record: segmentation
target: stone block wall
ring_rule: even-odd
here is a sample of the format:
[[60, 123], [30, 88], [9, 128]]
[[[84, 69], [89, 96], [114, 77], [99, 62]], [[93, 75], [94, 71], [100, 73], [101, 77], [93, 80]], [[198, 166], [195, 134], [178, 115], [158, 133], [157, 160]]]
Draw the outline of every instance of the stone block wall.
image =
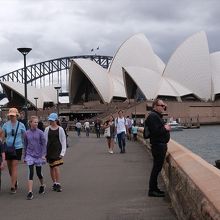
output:
[[[220, 170], [208, 163], [200, 157], [176, 142], [171, 140], [168, 145], [168, 151], [166, 159], [164, 165], [162, 173], [163, 178], [169, 195], [171, 199], [172, 205], [177, 215], [179, 220], [220, 220]], [[149, 146], [149, 142], [142, 139], [142, 135], [143, 129], [140, 129], [138, 136], [139, 141], [140, 141], [144, 144]]]

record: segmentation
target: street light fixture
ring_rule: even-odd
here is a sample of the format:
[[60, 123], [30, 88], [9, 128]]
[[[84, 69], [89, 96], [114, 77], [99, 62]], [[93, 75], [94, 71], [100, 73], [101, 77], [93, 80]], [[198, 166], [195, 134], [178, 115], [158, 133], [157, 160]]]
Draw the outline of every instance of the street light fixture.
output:
[[57, 90], [57, 112], [59, 118], [59, 91], [61, 88], [61, 86], [57, 86], [53, 87]]
[[17, 49], [24, 57], [24, 87], [25, 103], [24, 107], [25, 113], [25, 126], [27, 127], [28, 116], [27, 107], [27, 75], [26, 60], [26, 55], [33, 49], [31, 48], [17, 48]]
[[37, 116], [38, 106], [37, 108], [37, 103], [38, 97], [34, 97], [35, 101], [36, 112], [36, 116]]

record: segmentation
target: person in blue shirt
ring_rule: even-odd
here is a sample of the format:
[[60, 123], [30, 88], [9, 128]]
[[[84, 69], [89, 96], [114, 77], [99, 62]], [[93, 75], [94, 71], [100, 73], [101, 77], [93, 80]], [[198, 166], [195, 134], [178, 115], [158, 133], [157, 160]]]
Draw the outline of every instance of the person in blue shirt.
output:
[[[18, 121], [17, 118], [19, 115], [18, 110], [15, 108], [10, 108], [8, 114], [8, 116], [9, 120], [5, 123], [4, 124], [2, 128], [4, 132], [4, 134], [6, 138], [5, 157], [6, 157], [8, 169], [11, 180], [11, 189], [10, 189], [12, 194], [15, 194], [17, 189], [17, 178], [18, 174], [17, 173], [18, 161], [21, 160], [22, 154], [23, 142], [24, 138], [24, 134], [26, 131], [24, 124]], [[9, 152], [9, 149], [14, 149], [12, 148], [16, 149], [14, 151], [10, 150]]]
[[132, 126], [131, 131], [133, 135], [133, 140], [136, 141], [137, 141], [137, 138], [138, 126], [137, 127], [135, 120]]

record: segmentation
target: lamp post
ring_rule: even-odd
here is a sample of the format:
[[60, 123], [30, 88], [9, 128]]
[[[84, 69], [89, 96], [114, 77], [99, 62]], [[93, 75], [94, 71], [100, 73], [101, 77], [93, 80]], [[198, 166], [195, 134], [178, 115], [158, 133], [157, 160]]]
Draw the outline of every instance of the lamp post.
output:
[[36, 117], [37, 115], [37, 110], [38, 112], [37, 103], [38, 97], [34, 97], [35, 101], [36, 113]]
[[24, 111], [25, 109], [25, 126], [27, 127], [28, 116], [27, 107], [27, 75], [26, 60], [26, 55], [33, 49], [31, 48], [17, 48], [17, 49], [24, 57], [24, 88], [25, 102], [24, 109], [25, 107]]
[[56, 86], [54, 87], [57, 91], [57, 112], [59, 118], [59, 91], [61, 87], [60, 86]]

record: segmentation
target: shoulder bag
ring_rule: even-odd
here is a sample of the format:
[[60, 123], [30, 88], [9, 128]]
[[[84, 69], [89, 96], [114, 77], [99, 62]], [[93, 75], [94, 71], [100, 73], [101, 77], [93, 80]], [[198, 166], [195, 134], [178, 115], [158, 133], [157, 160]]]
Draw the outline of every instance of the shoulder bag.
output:
[[18, 124], [16, 128], [16, 132], [15, 133], [13, 142], [11, 146], [6, 145], [6, 147], [5, 151], [8, 155], [12, 156], [16, 156], [16, 150], [14, 145], [15, 143], [16, 138], [19, 125], [20, 122], [18, 122]]

